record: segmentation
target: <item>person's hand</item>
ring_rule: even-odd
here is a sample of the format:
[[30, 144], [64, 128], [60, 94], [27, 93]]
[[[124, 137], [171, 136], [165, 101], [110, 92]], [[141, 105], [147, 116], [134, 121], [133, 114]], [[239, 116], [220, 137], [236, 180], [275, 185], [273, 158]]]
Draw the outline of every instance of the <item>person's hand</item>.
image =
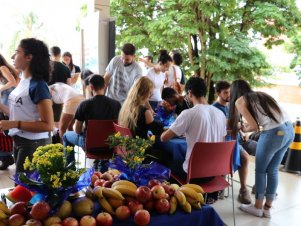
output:
[[18, 121], [17, 121], [1, 120], [0, 123], [0, 132], [2, 132], [9, 129], [13, 128], [17, 128]]
[[140, 57], [137, 59], [141, 62], [146, 64], [147, 63], [149, 62], [144, 58]]

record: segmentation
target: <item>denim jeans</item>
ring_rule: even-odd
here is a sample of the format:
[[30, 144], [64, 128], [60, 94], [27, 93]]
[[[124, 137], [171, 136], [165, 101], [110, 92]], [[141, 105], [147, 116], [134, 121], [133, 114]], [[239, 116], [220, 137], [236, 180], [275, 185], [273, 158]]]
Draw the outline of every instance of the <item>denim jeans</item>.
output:
[[266, 192], [266, 199], [272, 201], [274, 200], [278, 184], [278, 168], [280, 164], [283, 157], [294, 138], [294, 130], [292, 125], [289, 121], [276, 128], [262, 132], [258, 141], [256, 152], [256, 166], [255, 173], [256, 195], [256, 199], [262, 200], [264, 199], [264, 195]]
[[36, 140], [31, 140], [18, 136], [14, 136], [13, 139], [13, 153], [15, 161], [16, 167], [16, 173], [23, 172], [25, 171], [23, 165], [25, 161], [25, 160], [27, 156], [31, 160], [33, 156], [33, 154], [39, 146], [43, 146], [49, 144], [51, 144], [51, 139], [49, 135], [49, 138]]
[[8, 106], [8, 98], [10, 94], [14, 89], [16, 87], [12, 87], [8, 89], [1, 92], [1, 103], [7, 106]]
[[[82, 148], [84, 148], [85, 140], [84, 141], [84, 136], [78, 134], [73, 131], [67, 131], [63, 136], [63, 145], [66, 146], [70, 146], [74, 147], [76, 145]], [[109, 161], [105, 160], [95, 160], [94, 162], [94, 166], [95, 170], [98, 170], [102, 172], [106, 172], [108, 170], [107, 163]], [[74, 151], [68, 155], [67, 158], [67, 165], [73, 162], [75, 163], [75, 156]]]
[[[76, 145], [82, 148], [84, 147], [84, 139], [83, 135], [80, 135], [73, 131], [67, 131], [63, 136], [63, 144], [66, 148], [66, 146], [70, 146], [74, 147]], [[67, 165], [73, 162], [75, 163], [75, 156], [74, 151], [65, 157], [67, 157]]]

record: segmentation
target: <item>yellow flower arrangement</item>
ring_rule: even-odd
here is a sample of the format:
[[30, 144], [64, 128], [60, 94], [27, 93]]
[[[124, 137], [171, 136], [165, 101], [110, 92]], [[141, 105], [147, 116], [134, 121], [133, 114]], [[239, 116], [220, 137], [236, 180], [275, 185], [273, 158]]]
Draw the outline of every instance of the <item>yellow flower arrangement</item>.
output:
[[137, 136], [136, 137], [122, 136], [119, 132], [115, 134], [108, 137], [108, 144], [109, 142], [111, 148], [116, 148], [117, 146], [117, 152], [116, 154], [120, 156], [125, 164], [129, 167], [131, 168], [135, 168], [135, 167], [143, 162], [146, 156], [145, 151], [152, 146], [155, 140], [155, 136], [154, 135], [149, 138], [151, 139], [144, 139]]
[[86, 169], [78, 169], [80, 170], [73, 169], [73, 165], [66, 166], [66, 159], [64, 151], [67, 155], [73, 151], [73, 147], [65, 147], [61, 144], [51, 144], [47, 145], [38, 147], [34, 153], [31, 162], [28, 157], [25, 160], [24, 165], [24, 169], [32, 171], [36, 170], [39, 173], [41, 181], [51, 189], [66, 188], [75, 185], [78, 180], [80, 176]]

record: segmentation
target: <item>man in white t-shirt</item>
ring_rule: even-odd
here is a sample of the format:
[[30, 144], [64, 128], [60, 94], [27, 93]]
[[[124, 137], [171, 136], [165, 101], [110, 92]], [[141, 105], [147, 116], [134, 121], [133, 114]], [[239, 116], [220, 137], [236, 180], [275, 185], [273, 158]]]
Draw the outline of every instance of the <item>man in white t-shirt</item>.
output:
[[134, 83], [138, 78], [142, 76], [142, 70], [139, 64], [135, 60], [135, 52], [136, 50], [134, 45], [126, 42], [122, 48], [122, 52], [121, 56], [117, 56], [112, 59], [106, 69], [106, 72], [104, 76], [105, 83], [107, 87], [106, 94], [109, 97], [118, 101], [122, 104], [126, 98], [129, 90]]
[[223, 142], [226, 135], [226, 117], [221, 111], [214, 107], [208, 104], [205, 98], [207, 90], [204, 80], [200, 78], [196, 77], [192, 77], [187, 81], [185, 89], [187, 93], [188, 97], [191, 101], [193, 103], [194, 107], [183, 111], [178, 117], [168, 130], [164, 132], [161, 136], [161, 141], [165, 142], [169, 140], [175, 136], [180, 136], [184, 135], [186, 137], [187, 145], [187, 150], [185, 160], [182, 166], [172, 166], [171, 170], [175, 174], [183, 179], [187, 177], [188, 166], [189, 160], [193, 147], [196, 142]]

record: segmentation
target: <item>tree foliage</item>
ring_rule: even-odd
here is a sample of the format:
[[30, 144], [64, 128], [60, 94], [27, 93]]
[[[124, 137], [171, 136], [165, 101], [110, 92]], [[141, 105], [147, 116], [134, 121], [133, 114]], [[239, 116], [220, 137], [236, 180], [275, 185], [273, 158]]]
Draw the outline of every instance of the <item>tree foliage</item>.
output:
[[189, 0], [111, 0], [111, 14], [116, 17], [116, 22], [118, 29], [117, 39], [120, 45], [126, 42], [133, 42], [137, 48], [146, 48], [155, 55], [161, 49], [179, 49], [186, 58], [186, 68], [195, 75], [203, 77], [207, 83], [221, 79], [232, 80], [239, 78], [246, 79], [255, 85], [264, 81], [259, 77], [269, 75], [270, 66], [266, 61], [264, 56], [256, 47], [256, 43], [263, 40], [265, 45], [270, 49], [274, 45], [278, 45], [284, 42], [284, 35], [289, 36], [294, 34], [297, 26], [301, 21], [300, 13], [297, 8], [294, 0]]

